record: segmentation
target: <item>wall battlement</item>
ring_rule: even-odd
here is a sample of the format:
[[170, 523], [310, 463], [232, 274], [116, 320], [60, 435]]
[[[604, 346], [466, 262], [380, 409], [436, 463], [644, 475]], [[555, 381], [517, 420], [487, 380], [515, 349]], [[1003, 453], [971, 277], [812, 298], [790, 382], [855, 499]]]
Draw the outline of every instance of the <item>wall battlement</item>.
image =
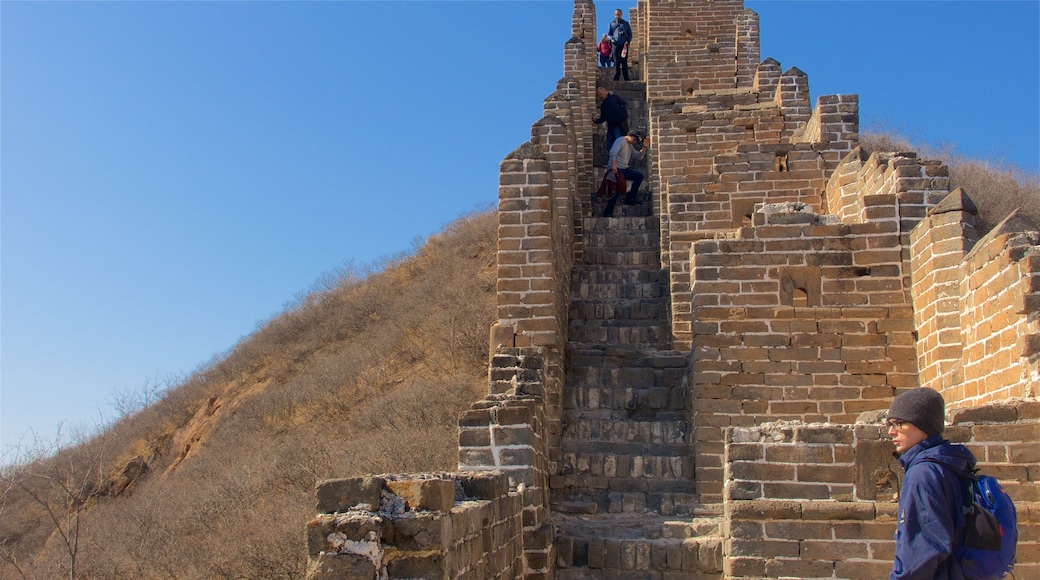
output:
[[[331, 481], [318, 489], [320, 515], [308, 526], [312, 578], [420, 577], [425, 578], [878, 578], [888, 574], [894, 549], [894, 500], [902, 475], [880, 422], [894, 395], [923, 385], [941, 391], [947, 402], [948, 438], [971, 447], [984, 471], [999, 477], [1020, 507], [1019, 578], [1040, 575], [1040, 286], [1040, 228], [1015, 214], [981, 237], [970, 192], [951, 191], [947, 166], [911, 152], [864, 152], [859, 146], [859, 101], [854, 94], [827, 95], [810, 102], [807, 74], [760, 55], [758, 16], [739, 0], [641, 0], [628, 16], [635, 34], [629, 54], [633, 80], [612, 82], [596, 65], [596, 8], [590, 0], [574, 0], [571, 37], [563, 43], [563, 76], [546, 98], [530, 137], [500, 163], [497, 320], [490, 332], [489, 395], [460, 416], [459, 474]], [[601, 217], [603, 201], [590, 196], [604, 171], [603, 127], [594, 125], [598, 84], [640, 99], [630, 103], [630, 123], [651, 136], [642, 201], [613, 217]], [[440, 527], [422, 538], [377, 513], [360, 513], [355, 492], [326, 503], [320, 498], [342, 488], [386, 491], [414, 508], [427, 500], [394, 480], [435, 479], [418, 485], [443, 501], [421, 520]], [[449, 487], [465, 489], [478, 481], [482, 490], [447, 499]]]

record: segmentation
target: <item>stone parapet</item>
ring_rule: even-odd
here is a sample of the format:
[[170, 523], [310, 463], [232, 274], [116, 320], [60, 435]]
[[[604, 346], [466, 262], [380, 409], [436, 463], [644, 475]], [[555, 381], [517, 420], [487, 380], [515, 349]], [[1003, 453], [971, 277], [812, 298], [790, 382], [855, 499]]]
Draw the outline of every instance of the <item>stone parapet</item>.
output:
[[523, 574], [522, 498], [520, 493], [511, 491], [505, 473], [486, 472], [379, 476], [323, 481], [317, 485], [319, 515], [307, 523], [308, 568], [307, 578], [313, 580], [370, 580], [374, 578], [511, 579]]
[[536, 348], [516, 349], [498, 348], [493, 356], [490, 374], [490, 395], [475, 403], [459, 416], [459, 469], [464, 470], [504, 473], [511, 487], [517, 490], [522, 500], [522, 527], [525, 540], [523, 544], [527, 574], [547, 573], [553, 556], [553, 543], [544, 537], [550, 530], [545, 526], [548, 518], [548, 475], [553, 472], [560, 456], [561, 378], [561, 362], [555, 352]]
[[1035, 225], [1018, 219], [1015, 212], [977, 243], [965, 258], [960, 270], [961, 314], [960, 318], [963, 382], [945, 389], [944, 394], [955, 406], [965, 406], [1017, 397], [1034, 397], [1040, 394], [1040, 285], [1040, 234]]
[[864, 161], [860, 149], [854, 148], [842, 161], [841, 165], [835, 169], [825, 189], [826, 211], [835, 215], [844, 223], [858, 223], [889, 221], [897, 222], [901, 231], [908, 233], [924, 218], [928, 210], [938, 204], [949, 192], [948, 168], [937, 160], [921, 160], [914, 152], [874, 153]]
[[[891, 454], [892, 445], [880, 424], [812, 424], [792, 420], [725, 430], [725, 577], [733, 579], [756, 578], [833, 578], [869, 580], [888, 576], [893, 561], [897, 502], [903, 471]], [[1040, 454], [1035, 453], [1040, 427], [1040, 402], [1033, 399], [955, 411], [945, 434], [951, 441], [966, 444], [978, 458], [980, 471], [998, 478], [1016, 503], [1019, 520], [1018, 562], [1014, 576], [1027, 579], [1040, 571]]]

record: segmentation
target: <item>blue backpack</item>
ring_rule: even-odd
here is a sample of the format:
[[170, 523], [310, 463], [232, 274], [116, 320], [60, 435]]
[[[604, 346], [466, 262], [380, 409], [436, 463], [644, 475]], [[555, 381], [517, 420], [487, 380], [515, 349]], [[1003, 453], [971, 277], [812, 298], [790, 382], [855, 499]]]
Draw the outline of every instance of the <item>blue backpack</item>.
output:
[[964, 576], [971, 580], [1000, 580], [1010, 573], [1015, 563], [1018, 534], [1017, 529], [1017, 513], [1014, 503], [997, 480], [991, 476], [978, 474], [974, 471], [970, 473], [962, 473], [942, 461], [926, 459], [944, 466], [958, 474], [965, 481], [970, 494], [970, 503], [963, 507], [967, 528], [964, 544], [956, 549], [954, 555], [960, 562]]

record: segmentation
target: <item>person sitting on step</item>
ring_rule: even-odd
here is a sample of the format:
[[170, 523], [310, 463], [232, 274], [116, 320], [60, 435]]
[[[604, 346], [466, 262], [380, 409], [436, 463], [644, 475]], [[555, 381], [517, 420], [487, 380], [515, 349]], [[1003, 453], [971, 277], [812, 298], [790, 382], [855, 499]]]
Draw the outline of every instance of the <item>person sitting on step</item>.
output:
[[[638, 131], [630, 131], [628, 134], [616, 140], [610, 150], [608, 164], [611, 171], [620, 172], [631, 184], [630, 188], [624, 199], [624, 205], [634, 205], [638, 203], [638, 190], [644, 178], [643, 174], [631, 168], [642, 160], [650, 145], [650, 137], [643, 137]], [[604, 217], [611, 217], [618, 197], [613, 197], [608, 203], [604, 213]], [[642, 141], [642, 150], [636, 149], [635, 144]]]

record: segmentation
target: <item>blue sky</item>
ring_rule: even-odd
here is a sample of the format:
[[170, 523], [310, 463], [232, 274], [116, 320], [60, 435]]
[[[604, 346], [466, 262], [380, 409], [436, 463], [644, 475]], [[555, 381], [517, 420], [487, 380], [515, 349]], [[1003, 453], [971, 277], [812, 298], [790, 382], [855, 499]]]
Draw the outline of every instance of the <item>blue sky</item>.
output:
[[[496, 203], [499, 161], [525, 140], [562, 72], [563, 46], [570, 34], [571, 2], [22, 2], [0, 1], [0, 447], [16, 444], [30, 431], [53, 437], [58, 423], [87, 424], [112, 415], [112, 396], [162, 378], [192, 372], [278, 313], [325, 274], [350, 263], [364, 266], [409, 249], [460, 215]], [[1040, 165], [1040, 2], [840, 2], [746, 1], [761, 16], [762, 54], [808, 73], [812, 95], [859, 93], [863, 125], [894, 128], [925, 143], [953, 144], [962, 155], [1001, 157], [1035, 173]], [[598, 4], [601, 35], [615, 7], [629, 8], [634, 2]]]

